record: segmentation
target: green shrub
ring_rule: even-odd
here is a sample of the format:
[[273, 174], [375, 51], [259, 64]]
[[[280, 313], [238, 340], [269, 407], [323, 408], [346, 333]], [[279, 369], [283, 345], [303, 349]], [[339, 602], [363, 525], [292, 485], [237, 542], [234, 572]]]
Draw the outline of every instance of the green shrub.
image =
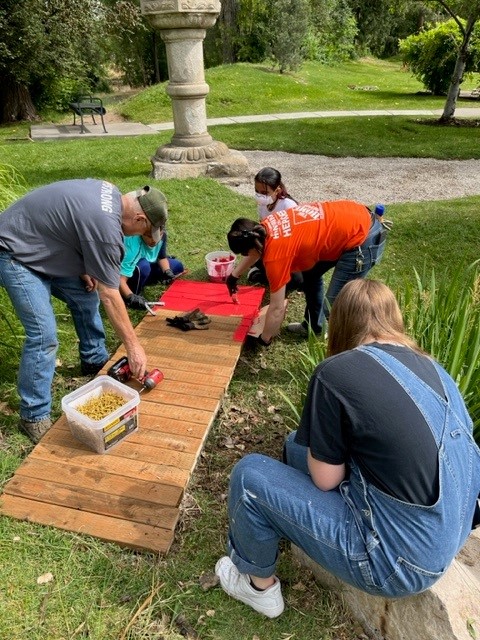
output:
[[[400, 50], [404, 61], [409, 67], [415, 77], [423, 83], [425, 87], [435, 95], [446, 95], [454, 71], [458, 50], [462, 42], [462, 36], [456, 23], [453, 19], [443, 23], [432, 29], [426, 30], [416, 35], [411, 35], [400, 42]], [[480, 67], [480, 25], [477, 25], [474, 29], [470, 43], [469, 53], [467, 57], [465, 72], [471, 72], [478, 71]]]

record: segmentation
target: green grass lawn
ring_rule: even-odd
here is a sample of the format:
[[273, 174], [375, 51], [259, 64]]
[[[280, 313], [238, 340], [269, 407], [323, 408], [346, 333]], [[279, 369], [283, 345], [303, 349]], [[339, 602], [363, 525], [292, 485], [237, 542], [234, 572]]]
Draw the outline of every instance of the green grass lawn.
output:
[[[210, 89], [207, 99], [207, 113], [210, 118], [239, 115], [338, 110], [399, 109], [442, 109], [446, 98], [432, 96], [424, 92], [421, 84], [397, 61], [382, 61], [371, 58], [358, 61], [329, 66], [311, 62], [306, 62], [298, 72], [281, 74], [264, 65], [243, 64], [225, 65], [206, 70], [205, 77]], [[170, 101], [165, 91], [166, 82], [152, 87], [116, 105], [115, 109], [130, 120], [148, 123], [168, 121], [172, 119]], [[471, 102], [460, 99], [459, 106], [468, 106]], [[468, 82], [462, 87], [467, 89]]]
[[[255, 450], [278, 456], [286, 433], [295, 426], [285, 394], [296, 404], [302, 393], [293, 376], [306, 343], [283, 330], [280, 339], [259, 355], [243, 353], [188, 490], [192, 500], [182, 515], [173, 548], [166, 558], [130, 551], [92, 538], [0, 517], [0, 638], [7, 640], [52, 640], [89, 638], [93, 640], [181, 640], [191, 628], [200, 640], [276, 639], [354, 640], [359, 635], [339, 600], [317, 586], [305, 569], [294, 564], [287, 550], [281, 557], [278, 572], [283, 583], [287, 607], [284, 616], [272, 622], [226, 597], [218, 588], [203, 590], [198, 579], [210, 571], [224, 550], [226, 530], [225, 496], [231, 466], [244, 454]], [[398, 64], [370, 61], [332, 67], [308, 64], [298, 73], [282, 77], [259, 65], [241, 65], [208, 70], [210, 117], [238, 113], [286, 111], [345, 108], [340, 99], [347, 94], [351, 108], [383, 108], [401, 103], [402, 108], [442, 108], [442, 100], [418, 94], [420, 87]], [[407, 118], [375, 118], [359, 121], [352, 118], [333, 118], [326, 121], [309, 120], [212, 128], [211, 134], [234, 147], [341, 155], [394, 155], [448, 158], [478, 158], [478, 130], [473, 128], [435, 128]], [[383, 261], [371, 274], [398, 288], [414, 280], [413, 269], [434, 268], [438, 276], [467, 266], [477, 258], [480, 241], [480, 196], [447, 201], [389, 205], [388, 213], [395, 223]], [[171, 133], [133, 138], [109, 138], [38, 143], [6, 141], [23, 135], [29, 125], [0, 127], [0, 157], [24, 174], [27, 189], [56, 180], [78, 177], [106, 178], [126, 192], [149, 182], [150, 158], [156, 146], [170, 140]], [[170, 212], [169, 231], [170, 249], [189, 267], [188, 279], [206, 279], [204, 256], [209, 250], [226, 248], [226, 231], [235, 217], [255, 215], [253, 199], [239, 195], [214, 180], [201, 178], [185, 180], [163, 180], [158, 185], [168, 198]], [[4, 366], [0, 383], [0, 482], [3, 486], [32, 448], [16, 428], [18, 400], [14, 391], [21, 333], [4, 294], [0, 289], [0, 352]], [[61, 397], [87, 381], [80, 377], [75, 335], [66, 308], [56, 303], [60, 340], [59, 361], [54, 383], [54, 418], [59, 416]], [[162, 121], [153, 115], [161, 108], [163, 120], [171, 120], [170, 104], [161, 105], [163, 88], [155, 87], [119, 106], [133, 121]], [[298, 321], [303, 309], [301, 295], [293, 295], [288, 307], [287, 321]], [[348, 90], [348, 84], [357, 86], [378, 85], [379, 91]], [[110, 350], [119, 344], [106, 321]], [[37, 584], [38, 577], [50, 572], [55, 579], [45, 584]], [[149, 290], [152, 295], [161, 293], [161, 286]], [[131, 312], [133, 323], [143, 314]], [[235, 446], [227, 446], [227, 436]]]

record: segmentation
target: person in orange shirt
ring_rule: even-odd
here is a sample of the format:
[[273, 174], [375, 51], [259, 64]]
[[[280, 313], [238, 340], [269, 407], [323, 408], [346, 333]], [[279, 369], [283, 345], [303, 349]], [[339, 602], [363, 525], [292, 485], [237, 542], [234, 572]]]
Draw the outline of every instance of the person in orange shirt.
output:
[[[272, 213], [259, 223], [245, 218], [235, 220], [227, 236], [230, 249], [233, 253], [249, 256], [252, 260], [262, 258], [270, 288], [270, 302], [263, 331], [258, 340], [262, 345], [268, 345], [274, 336], [278, 334], [284, 317], [286, 287], [291, 273], [301, 271], [303, 275], [306, 306], [303, 323], [290, 323], [287, 328], [294, 333], [307, 336], [309, 324], [314, 333], [319, 334], [329, 314], [329, 308], [344, 285], [351, 280], [365, 277], [372, 267], [380, 261], [385, 247], [386, 232], [377, 216], [364, 205], [348, 200], [305, 203], [284, 211]], [[226, 283], [231, 295], [237, 292], [237, 282], [242, 273], [241, 262], [228, 278]], [[324, 299], [324, 273], [334, 269], [326, 295], [327, 305]]]

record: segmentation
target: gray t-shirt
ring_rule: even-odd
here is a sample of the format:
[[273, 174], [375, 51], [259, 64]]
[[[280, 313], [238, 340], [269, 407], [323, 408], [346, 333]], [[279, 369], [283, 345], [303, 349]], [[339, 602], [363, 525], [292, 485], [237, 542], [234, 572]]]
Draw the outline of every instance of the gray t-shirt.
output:
[[14, 203], [0, 215], [0, 249], [11, 253], [14, 259], [35, 271], [49, 277], [72, 277], [87, 274], [110, 287], [118, 289], [120, 282], [120, 266], [124, 252], [124, 241], [121, 224], [121, 194], [117, 187], [108, 182], [94, 179], [60, 181], [34, 190]]

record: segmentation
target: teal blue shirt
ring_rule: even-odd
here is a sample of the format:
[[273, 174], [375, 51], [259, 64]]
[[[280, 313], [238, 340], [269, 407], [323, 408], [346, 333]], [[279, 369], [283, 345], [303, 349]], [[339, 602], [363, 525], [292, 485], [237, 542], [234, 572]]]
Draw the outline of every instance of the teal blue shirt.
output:
[[129, 278], [132, 276], [136, 265], [141, 258], [145, 258], [150, 262], [156, 262], [158, 258], [163, 245], [165, 236], [162, 239], [158, 244], [153, 247], [146, 245], [141, 236], [125, 236], [124, 238], [125, 254], [121, 263], [120, 274]]

